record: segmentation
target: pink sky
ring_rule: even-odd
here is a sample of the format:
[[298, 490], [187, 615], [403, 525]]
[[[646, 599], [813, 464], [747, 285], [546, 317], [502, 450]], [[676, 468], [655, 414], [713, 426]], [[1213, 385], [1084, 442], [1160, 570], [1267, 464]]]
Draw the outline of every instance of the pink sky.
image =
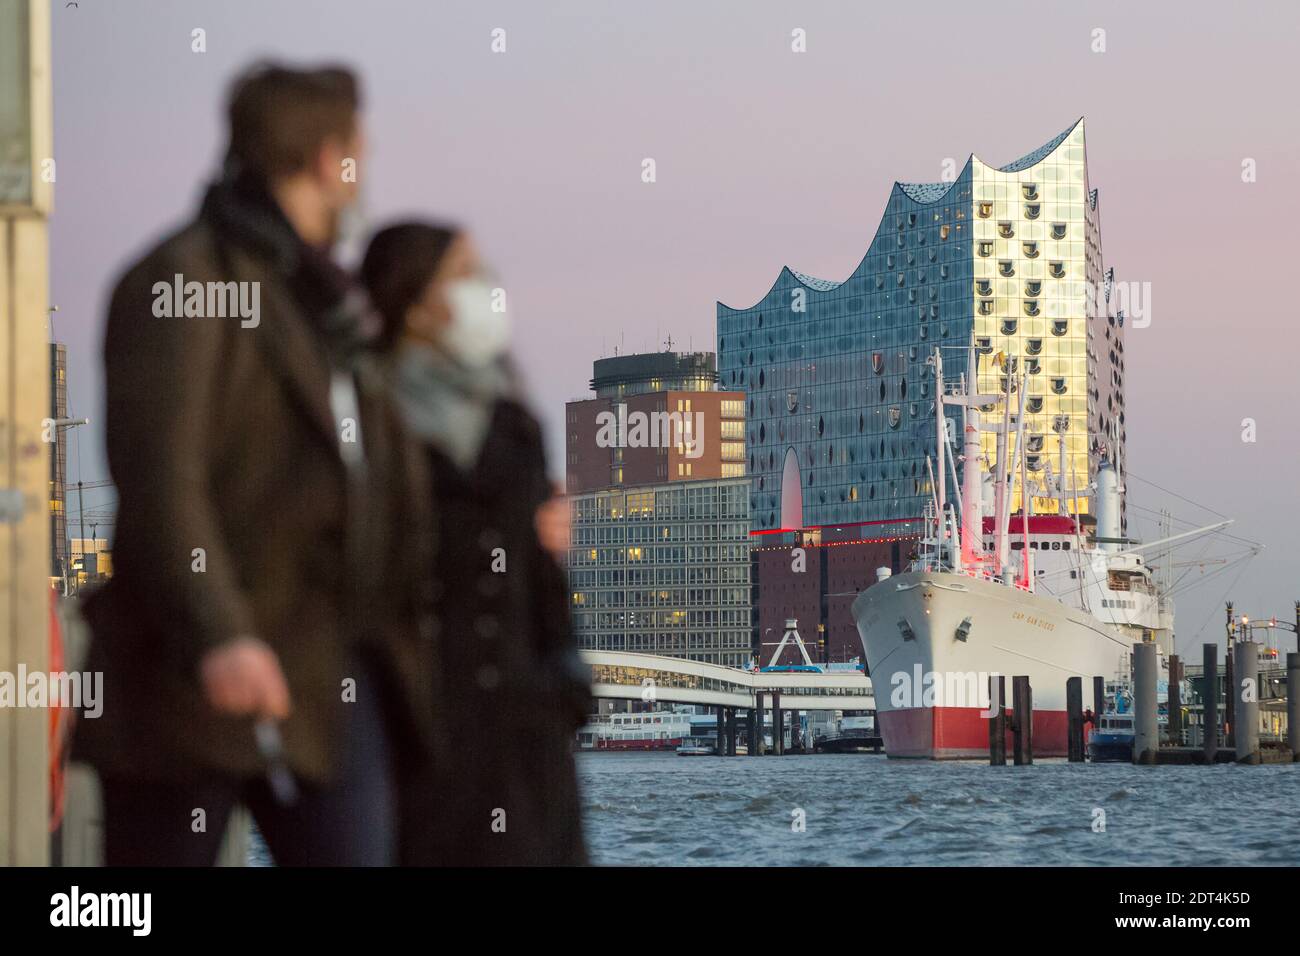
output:
[[[1239, 519], [1234, 532], [1269, 545], [1231, 589], [1242, 611], [1287, 615], [1300, 592], [1295, 491], [1299, 467], [1296, 309], [1280, 287], [1295, 274], [1299, 127], [1294, 120], [1294, 69], [1300, 49], [1300, 7], [1276, 5], [1234, 9], [1199, 3], [1092, 3], [1085, 11], [1046, 3], [886, 5], [846, 3], [459, 3], [82, 0], [76, 9], [53, 4], [57, 181], [52, 233], [52, 291], [58, 337], [69, 344], [73, 408], [94, 422], [80, 434], [85, 481], [104, 477], [99, 340], [110, 281], [159, 231], [189, 215], [222, 147], [220, 107], [228, 79], [255, 56], [346, 60], [364, 76], [373, 153], [364, 184], [371, 222], [418, 213], [467, 223], [504, 279], [518, 326], [517, 348], [558, 469], [562, 460], [562, 402], [585, 393], [593, 357], [673, 343], [713, 349], [716, 300], [747, 306], [766, 291], [782, 264], [829, 279], [844, 279], [866, 250], [893, 181], [935, 181], [945, 158], [1010, 162], [1086, 115], [1091, 181], [1100, 190], [1104, 254], [1119, 279], [1152, 283], [1153, 323], [1126, 336], [1129, 452], [1134, 473]], [[1179, 649], [1220, 636], [1221, 599], [1237, 567], [1180, 600]], [[1214, 517], [1133, 481], [1130, 501], [1202, 522]], [[494, 27], [508, 31], [505, 55], [488, 49]], [[657, 160], [658, 182], [640, 182], [644, 157]], [[207, 53], [189, 50], [194, 27], [207, 30]], [[807, 53], [789, 50], [794, 28], [807, 30]], [[1257, 421], [1257, 443], [1241, 442], [1242, 419]], [[1091, 52], [1094, 27], [1106, 29], [1106, 53]], [[1241, 182], [1241, 162], [1257, 162], [1258, 182]]]

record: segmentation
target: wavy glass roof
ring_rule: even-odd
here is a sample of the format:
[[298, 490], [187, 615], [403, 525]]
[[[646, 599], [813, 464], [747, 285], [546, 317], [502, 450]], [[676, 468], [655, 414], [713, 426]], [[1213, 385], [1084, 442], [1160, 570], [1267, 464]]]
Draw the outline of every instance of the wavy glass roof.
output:
[[810, 276], [791, 269], [791, 274], [800, 282], [809, 287], [818, 291], [832, 291], [844, 283], [840, 282], [822, 279]]
[[1082, 119], [1082, 117], [1052, 140], [1009, 164], [998, 168], [999, 172], [1018, 172], [1030, 168], [1043, 160], [1062, 144]]
[[[1043, 161], [1062, 145], [1083, 121], [1082, 116], [1066, 129], [1046, 143], [1016, 160], [1001, 167], [995, 167], [996, 171], [1004, 173], [1014, 173], [1026, 170]], [[929, 205], [941, 200], [955, 186], [955, 181], [931, 183], [894, 183], [895, 187], [908, 199], [919, 204]], [[829, 292], [843, 285], [843, 281], [834, 281], [817, 278], [785, 267], [794, 279], [811, 289], [821, 292]], [[719, 302], [718, 307], [731, 311], [746, 311]], [[1096, 209], [1096, 190], [1090, 194], [1089, 200]], [[768, 295], [781, 282], [780, 275], [769, 291]], [[967, 161], [966, 167], [970, 166], [974, 158], [973, 154]]]
[[943, 197], [952, 186], [953, 182], [941, 182], [937, 183], [898, 183], [899, 188], [910, 198], [918, 202], [931, 203], [936, 201]]

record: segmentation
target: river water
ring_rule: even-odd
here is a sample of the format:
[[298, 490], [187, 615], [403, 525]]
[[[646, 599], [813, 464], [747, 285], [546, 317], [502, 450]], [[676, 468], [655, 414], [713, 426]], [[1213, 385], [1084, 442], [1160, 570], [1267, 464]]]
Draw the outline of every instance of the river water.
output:
[[1074, 764], [1048, 759], [1027, 767], [990, 767], [985, 763], [900, 761], [874, 755], [816, 755], [751, 758], [679, 757], [671, 753], [624, 754], [580, 753], [576, 759], [584, 793], [586, 829], [593, 863], [608, 865], [1173, 865], [1300, 865], [1300, 764], [1239, 767], [1234, 765], [1137, 767], [1125, 764]]

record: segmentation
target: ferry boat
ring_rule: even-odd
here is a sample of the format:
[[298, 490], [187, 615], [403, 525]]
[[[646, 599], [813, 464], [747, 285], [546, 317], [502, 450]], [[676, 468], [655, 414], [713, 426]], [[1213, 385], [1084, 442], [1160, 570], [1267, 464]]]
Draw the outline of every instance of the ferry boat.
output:
[[639, 713], [623, 713], [592, 715], [585, 726], [578, 731], [577, 744], [579, 750], [610, 751], [674, 751], [691, 735], [691, 714], [668, 710]]
[[[1008, 374], [1003, 395], [976, 395], [970, 383], [951, 394], [944, 387], [941, 353], [937, 348], [929, 363], [935, 367], [937, 455], [932, 474], [943, 474], [948, 437], [942, 405], [960, 405], [965, 412], [960, 513], [944, 499], [944, 482], [934, 481], [936, 495], [926, 512], [927, 536], [917, 560], [901, 575], [879, 568], [876, 583], [858, 595], [851, 609], [862, 640], [875, 692], [879, 728], [889, 757], [952, 759], [987, 757], [989, 676], [1006, 676], [1006, 707], [1011, 710], [1011, 676], [1028, 675], [1033, 695], [1033, 743], [1035, 756], [1067, 755], [1066, 680], [1078, 675], [1089, 688], [1093, 677], [1112, 672], [1117, 657], [1127, 659], [1135, 640], [1153, 640], [1167, 648], [1172, 638], [1173, 602], [1162, 599], [1141, 553], [1121, 536], [1122, 484], [1113, 462], [1102, 461], [1095, 484], [1096, 529], [1090, 541], [1066, 503], [1082, 496], [1058, 480], [1059, 515], [1010, 515], [1011, 481], [1019, 470], [1021, 500], [1031, 502], [1024, 459], [1013, 457], [1023, 446], [1025, 372], [1019, 376], [1020, 414], [1011, 412], [1015, 376]], [[981, 470], [981, 431], [996, 432], [1000, 482]], [[981, 421], [981, 412], [1001, 401], [1004, 421], [989, 426]], [[1224, 522], [1143, 546], [1149, 548], [1226, 526]], [[1058, 428], [1063, 477], [1067, 422]], [[1012, 457], [1007, 450], [1011, 433], [1017, 435]], [[968, 368], [976, 368], [973, 350]]]
[[1098, 725], [1089, 737], [1088, 748], [1089, 759], [1093, 762], [1132, 762], [1135, 736], [1133, 712], [1122, 713], [1111, 711], [1104, 714], [1099, 718]]
[[717, 756], [717, 749], [716, 744], [703, 737], [687, 737], [676, 749], [677, 756]]

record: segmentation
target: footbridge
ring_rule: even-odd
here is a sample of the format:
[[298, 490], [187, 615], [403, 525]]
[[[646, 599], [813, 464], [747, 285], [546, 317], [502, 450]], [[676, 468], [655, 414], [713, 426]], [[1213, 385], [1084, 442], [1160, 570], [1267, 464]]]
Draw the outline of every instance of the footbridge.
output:
[[763, 707], [764, 700], [779, 701], [783, 710], [875, 710], [871, 681], [860, 670], [819, 672], [764, 672], [734, 668], [711, 663], [640, 653], [586, 650], [581, 652], [583, 661], [591, 667], [592, 694], [598, 698], [634, 700], [740, 708]]

